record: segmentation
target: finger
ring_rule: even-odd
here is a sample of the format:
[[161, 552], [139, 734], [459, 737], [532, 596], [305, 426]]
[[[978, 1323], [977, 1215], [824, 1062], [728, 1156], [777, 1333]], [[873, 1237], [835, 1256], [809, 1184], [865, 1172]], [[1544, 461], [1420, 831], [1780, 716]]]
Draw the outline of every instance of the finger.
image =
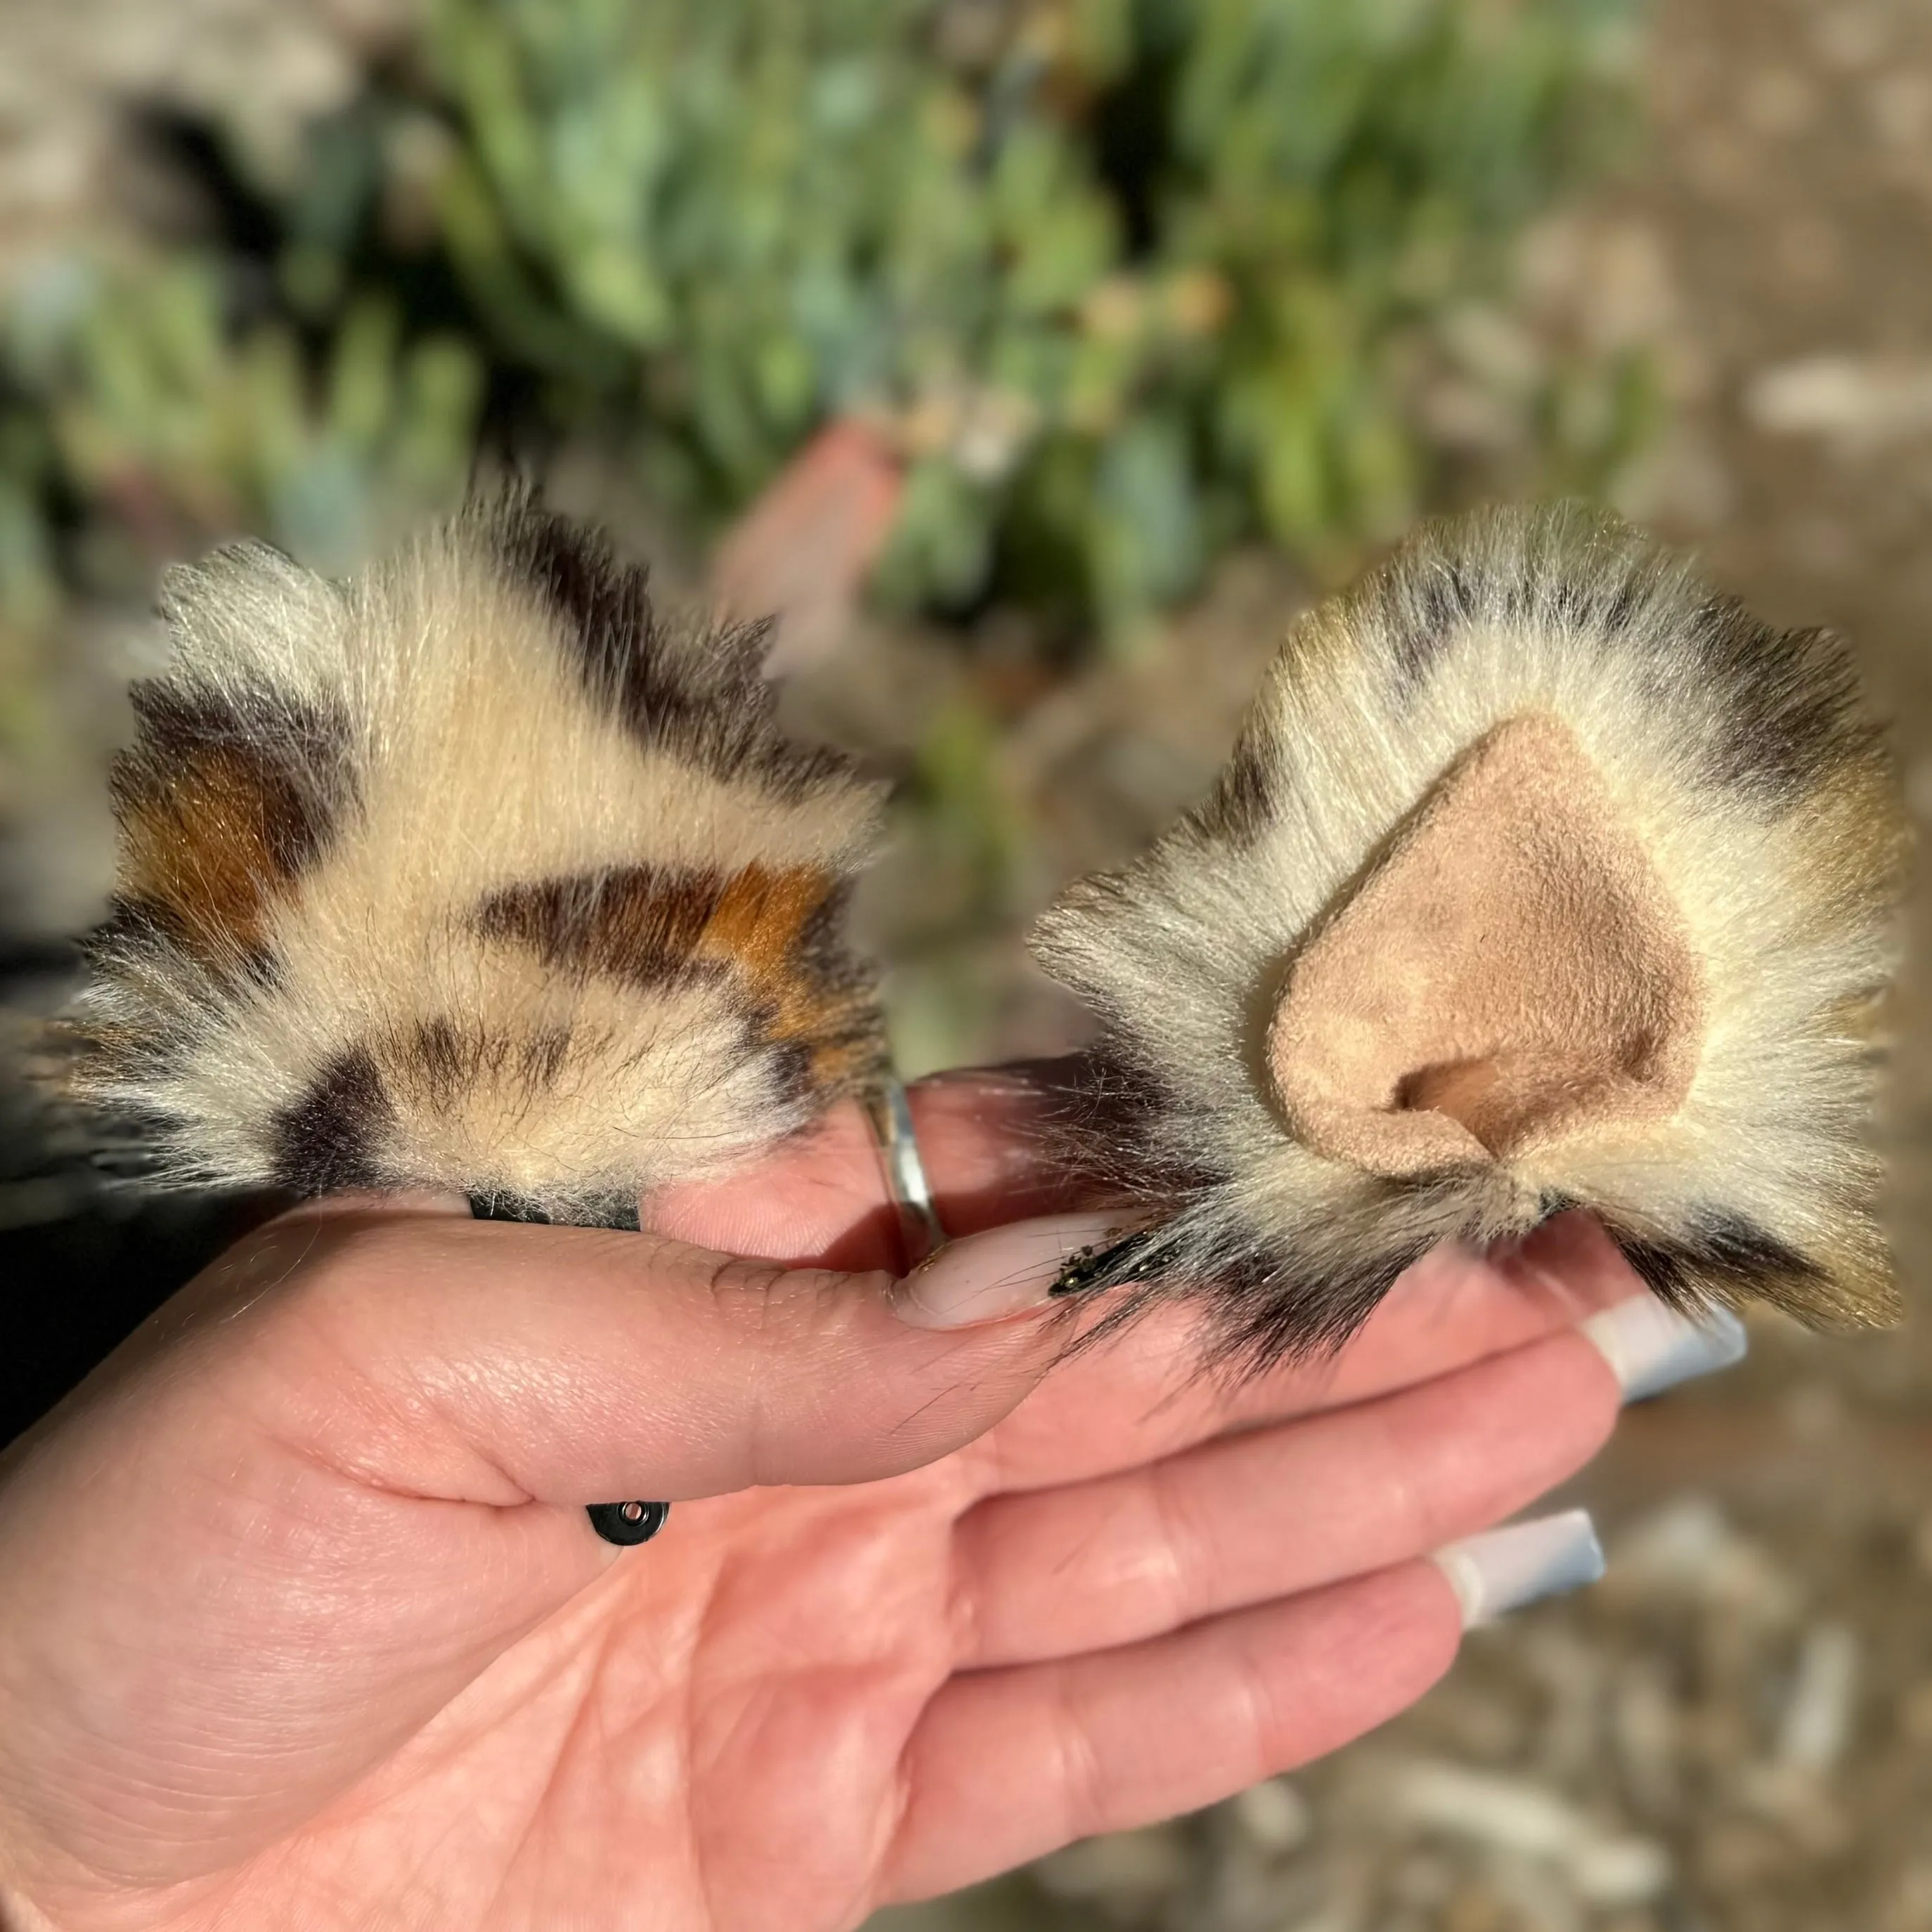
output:
[[1072, 1357], [970, 1454], [981, 1493], [1070, 1483], [1136, 1466], [1227, 1431], [1338, 1407], [1408, 1386], [1574, 1327], [1591, 1313], [1648, 1292], [1596, 1222], [1578, 1214], [1548, 1222], [1520, 1249], [1486, 1258], [1451, 1249], [1438, 1250], [1404, 1274], [1361, 1331], [1334, 1356], [1292, 1363], [1235, 1383], [1202, 1372], [1198, 1316], [1183, 1307], [1160, 1310], [1102, 1345]]
[[1084, 1210], [1090, 1204], [1056, 1147], [1054, 1124], [1078, 1100], [1092, 1071], [1084, 1056], [1072, 1056], [933, 1075], [910, 1086], [908, 1096], [940, 1220], [951, 1236], [964, 1236], [1012, 1219]]
[[1436, 1564], [1420, 1561], [1217, 1618], [1147, 1642], [1069, 1660], [955, 1677], [929, 1705], [907, 1748], [903, 1821], [886, 1865], [886, 1897], [924, 1898], [985, 1878], [1082, 1837], [1130, 1827], [1195, 1809], [1338, 1747], [1406, 1707], [1443, 1675], [1456, 1652], [1462, 1622], [1455, 1595]]
[[[788, 1262], [852, 1268], [894, 1265], [900, 1239], [876, 1138], [860, 1104], [849, 1100], [835, 1108], [812, 1128], [721, 1179], [658, 1190], [644, 1202], [641, 1217], [646, 1228], [695, 1245]], [[1073, 1190], [1048, 1154], [1045, 1126], [1078, 1074], [1078, 1062], [1067, 1060], [938, 1076], [912, 1085], [908, 1093], [922, 1157], [941, 1225], [954, 1237], [1077, 1207]]]
[[[222, 1343], [273, 1396], [278, 1436], [362, 1480], [394, 1491], [500, 1505], [712, 1495], [762, 1484], [839, 1484], [896, 1474], [952, 1451], [1006, 1414], [1046, 1371], [1063, 1345], [1046, 1292], [1067, 1254], [1095, 1237], [1095, 1224], [1078, 1217], [1019, 1224], [953, 1244], [903, 1298], [888, 1276], [781, 1269], [638, 1234], [337, 1212], [272, 1227], [247, 1270], [254, 1281], [298, 1270], [291, 1287], [250, 1303], [221, 1325]], [[951, 1331], [928, 1325], [939, 1301], [988, 1320]]]
[[995, 1498], [973, 1509], [958, 1525], [955, 1543], [962, 1669], [1031, 1662], [1146, 1639], [1214, 1615], [1384, 1568], [1490, 1526], [1580, 1469], [1611, 1433], [1622, 1396], [1617, 1376], [1601, 1352], [1580, 1334], [1552, 1336], [1390, 1396], [1286, 1424], [1222, 1437], [1151, 1465], [1082, 1484]]
[[640, 1222], [644, 1229], [709, 1250], [777, 1261], [789, 1267], [822, 1265], [851, 1270], [895, 1266], [898, 1262], [898, 1233], [876, 1142], [859, 1102], [848, 1100], [833, 1108], [810, 1128], [718, 1179], [681, 1184], [653, 1191], [640, 1202]]

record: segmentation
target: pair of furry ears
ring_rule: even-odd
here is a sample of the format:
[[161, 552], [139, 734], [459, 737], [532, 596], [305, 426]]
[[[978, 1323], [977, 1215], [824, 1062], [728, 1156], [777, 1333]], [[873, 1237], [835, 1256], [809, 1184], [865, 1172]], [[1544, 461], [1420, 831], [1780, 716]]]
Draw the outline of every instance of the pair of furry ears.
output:
[[[1761, 1296], [1814, 1323], [1875, 1323], [1894, 1312], [1868, 1128], [1903, 838], [1890, 766], [1843, 649], [1826, 634], [1770, 629], [1615, 519], [1574, 507], [1504, 512], [1434, 527], [1292, 629], [1213, 793], [1125, 871], [1077, 882], [1039, 922], [1035, 951], [1102, 1023], [1090, 1098], [1063, 1124], [1069, 1150], [1121, 1213], [1122, 1238], [1084, 1263], [1082, 1282], [1204, 1294], [1226, 1348], [1261, 1359], [1348, 1334], [1408, 1262], [1441, 1240], [1508, 1241], [1568, 1208], [1593, 1210], [1655, 1289], [1674, 1300]], [[545, 1219], [622, 1221], [653, 1186], [726, 1168], [878, 1082], [886, 1060], [874, 976], [844, 936], [844, 902], [877, 836], [882, 798], [846, 758], [791, 743], [776, 724], [758, 632], [670, 627], [602, 539], [518, 494], [476, 504], [358, 578], [326, 582], [259, 544], [234, 545], [166, 580], [170, 668], [134, 691], [137, 735], [114, 773], [121, 875], [74, 1022], [83, 1096], [148, 1124], [158, 1178], [190, 1184], [454, 1188]]]

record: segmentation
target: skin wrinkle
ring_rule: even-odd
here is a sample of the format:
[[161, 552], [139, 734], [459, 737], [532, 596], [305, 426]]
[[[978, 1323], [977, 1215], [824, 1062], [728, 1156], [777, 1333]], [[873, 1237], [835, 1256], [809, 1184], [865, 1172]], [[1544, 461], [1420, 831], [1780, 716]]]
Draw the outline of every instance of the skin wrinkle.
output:
[[[1432, 1548], [1442, 1540], [1438, 1531], [1436, 1513], [1428, 1505], [1427, 1492], [1417, 1481], [1407, 1457], [1397, 1454], [1384, 1457], [1383, 1466], [1389, 1472], [1386, 1491], [1402, 1526], [1401, 1539], [1409, 1548]], [[1374, 1414], [1372, 1424], [1387, 1442], [1395, 1441], [1384, 1410]]]
[[[975, 1665], [1016, 1664], [1053, 1654], [1060, 1629], [1093, 1605], [1110, 1642], [1136, 1642], [1202, 1613], [1202, 1603], [1160, 1596], [1160, 1579], [1175, 1566], [1220, 1604], [1260, 1603], [1274, 1590], [1318, 1588], [1346, 1574], [1341, 1567], [1276, 1568], [1254, 1556], [1273, 1507], [1248, 1506], [1206, 1541], [1186, 1533], [1206, 1522], [1216, 1492], [1256, 1496], [1255, 1472], [1279, 1457], [1292, 1496], [1305, 1479], [1310, 1439], [1278, 1423], [1262, 1428], [1231, 1430], [1139, 1473], [1103, 1478], [1087, 1490], [1096, 1504], [1092, 1536], [1072, 1548], [1061, 1528], [1070, 1498], [1005, 1497], [972, 1525], [969, 1550], [988, 1566], [984, 1588], [995, 1598], [1018, 1591]], [[1596, 1352], [1576, 1342], [1545, 1340], [1524, 1344], [1535, 1354], [1455, 1371], [1435, 1399], [1411, 1406], [1377, 1396], [1321, 1417], [1318, 1453], [1342, 1472], [1312, 1509], [1313, 1522], [1336, 1538], [1349, 1564], [1376, 1565], [1408, 1550], [1433, 1547], [1524, 1505], [1543, 1481], [1566, 1474], [1571, 1459], [1546, 1466], [1516, 1418], [1537, 1389], [1557, 1390], [1580, 1416], [1613, 1417], [1616, 1394]], [[1352, 1526], [1370, 1511], [1379, 1520], [1386, 1503], [1388, 1524], [1364, 1541]], [[1412, 1474], [1421, 1457], [1434, 1472], [1426, 1484]], [[1537, 1474], [1534, 1484], [1514, 1472], [1526, 1464]], [[1042, 1564], [1056, 1580], [1049, 1590], [1040, 1581]]]
[[[728, 1756], [731, 1748], [750, 1730], [754, 1730], [771, 1708], [776, 1696], [775, 1687], [768, 1681], [760, 1684], [753, 1702], [736, 1710], [724, 1738], [711, 1741], [700, 1759], [695, 1747], [704, 1729], [694, 1703], [695, 1684], [692, 1684], [692, 1714], [682, 1730], [686, 1744], [685, 1763], [688, 1773], [686, 1790], [700, 1789], [699, 1768], [712, 1766]], [[716, 1826], [708, 1831], [700, 1823], [698, 1813], [688, 1807], [694, 1868], [708, 1922], [720, 1924], [730, 1922], [719, 1909], [719, 1878], [728, 1868], [728, 1858], [706, 1856], [706, 1846], [718, 1838]], [[718, 1586], [727, 1576], [727, 1566], [720, 1565], [706, 1601], [706, 1616], [712, 1615], [722, 1594]]]
[[[441, 1831], [425, 1834], [410, 1859], [410, 1878], [426, 1892], [438, 1852], [466, 1829], [469, 1820], [453, 1813]], [[504, 1903], [517, 1850], [525, 1843], [544, 1812], [548, 1786], [540, 1787], [527, 1809], [510, 1853], [502, 1860], [496, 1882], [496, 1902]], [[423, 1932], [433, 1932], [434, 1921], [423, 1920]], [[409, 1886], [398, 1888], [403, 1897], [410, 1896]]]
[[[358, 1404], [355, 1425], [299, 1445], [283, 1430], [280, 1439], [345, 1478], [387, 1493], [423, 1500], [482, 1503], [491, 1507], [514, 1507], [536, 1501], [533, 1494], [502, 1459], [479, 1448], [472, 1425], [428, 1378], [416, 1378], [411, 1386], [421, 1405], [404, 1402], [395, 1390], [373, 1376], [339, 1339], [345, 1323], [352, 1335], [358, 1311], [342, 1306], [335, 1282], [358, 1280], [372, 1267], [371, 1257], [357, 1250], [371, 1240], [376, 1245], [374, 1271], [382, 1274], [382, 1250], [388, 1244], [388, 1230], [378, 1228], [364, 1234], [358, 1230], [334, 1259], [334, 1270], [295, 1298], [286, 1319], [303, 1325], [316, 1340], [326, 1342], [331, 1354], [369, 1399], [368, 1409]], [[372, 1414], [387, 1414], [394, 1420], [394, 1441], [410, 1444], [426, 1418], [434, 1418], [443, 1430], [445, 1444], [500, 1485], [500, 1495], [449, 1497], [400, 1484], [367, 1456], [368, 1435], [361, 1426]]]
[[968, 1498], [953, 1520], [946, 1540], [946, 1572], [942, 1598], [945, 1608], [944, 1621], [950, 1634], [949, 1654], [955, 1667], [982, 1653], [986, 1626], [983, 1606], [979, 1590], [974, 1586], [970, 1554], [976, 1522], [984, 1523], [982, 1499]]
[[[292, 1420], [277, 1424], [263, 1416], [257, 1419], [285, 1447], [347, 1480], [386, 1494], [411, 1499], [482, 1503], [494, 1508], [518, 1506], [536, 1500], [502, 1460], [481, 1453], [458, 1418], [424, 1382], [416, 1384], [420, 1402], [408, 1403], [370, 1373], [335, 1337], [341, 1322], [327, 1319], [329, 1303], [323, 1300], [319, 1319], [314, 1296], [299, 1299], [287, 1318], [306, 1329], [351, 1378], [364, 1400], [354, 1405], [356, 1426], [329, 1432], [322, 1441], [300, 1442], [293, 1432]], [[407, 1444], [428, 1418], [441, 1424], [448, 1447], [460, 1450], [482, 1472], [499, 1480], [502, 1493], [496, 1496], [443, 1497], [416, 1485], [401, 1484], [368, 1454], [368, 1438], [362, 1425], [379, 1414], [391, 1418], [390, 1440]]]
[[889, 1876], [910, 1798], [904, 1781], [904, 1769], [909, 1754], [927, 1713], [956, 1672], [950, 1658], [935, 1654], [935, 1669], [924, 1678], [914, 1720], [904, 1726], [892, 1777], [894, 1797], [882, 1811], [874, 1834], [872, 1856], [856, 1887], [860, 1915], [852, 1923], [890, 1900]]
[[[818, 1306], [844, 1287], [838, 1277], [823, 1269], [788, 1271], [775, 1264], [727, 1259], [714, 1270], [709, 1286], [723, 1312], [735, 1312], [748, 1304], [756, 1313], [752, 1339], [761, 1356], [780, 1362], [789, 1349], [790, 1310], [782, 1305], [788, 1298], [774, 1292], [782, 1284]], [[783, 1454], [773, 1454], [773, 1444], [782, 1437], [772, 1426], [769, 1392], [772, 1384], [763, 1361], [743, 1384], [750, 1396], [743, 1425], [747, 1480], [754, 1483], [783, 1480]], [[866, 1280], [867, 1288], [882, 1295], [890, 1289], [891, 1277], [881, 1270]]]
[[[1234, 1680], [1239, 1689], [1245, 1714], [1243, 1726], [1248, 1744], [1249, 1767], [1243, 1779], [1244, 1786], [1252, 1786], [1269, 1774], [1275, 1754], [1267, 1748], [1266, 1740], [1288, 1735], [1289, 1726], [1284, 1722], [1276, 1699], [1268, 1688], [1267, 1675], [1257, 1660], [1251, 1640], [1237, 1640], [1234, 1651], [1240, 1666]], [[1248, 1637], [1245, 1627], [1240, 1637]]]
[[[688, 1864], [707, 1923], [718, 1924], [710, 1868], [700, 1849], [704, 1840], [697, 1796], [699, 1788], [694, 1774], [695, 1746], [700, 1729], [700, 1711], [698, 1675], [694, 1670], [681, 1670], [682, 1721], [676, 1727], [676, 1783], [684, 1798], [685, 1843], [689, 1848]], [[710, 1654], [705, 1639], [715, 1624], [725, 1571], [723, 1564], [710, 1565], [688, 1642], [683, 1648], [683, 1659], [699, 1660]]]
[[1171, 1460], [1149, 1468], [1143, 1487], [1154, 1525], [1154, 1550], [1158, 1558], [1168, 1605], [1166, 1623], [1172, 1628], [1193, 1621], [1202, 1612], [1190, 1597], [1186, 1582], [1190, 1568], [1181, 1554], [1185, 1516], [1173, 1510], [1170, 1485], [1177, 1471]]
[[[622, 1633], [620, 1624], [606, 1622], [595, 1636], [598, 1658], [587, 1665], [581, 1659], [571, 1659], [561, 1664], [553, 1676], [572, 1676], [587, 1680], [574, 1694], [572, 1714], [550, 1748], [551, 1768], [532, 1794], [519, 1834], [520, 1845], [543, 1816], [551, 1801], [558, 1764], [561, 1763], [583, 1718], [595, 1708], [596, 1701], [589, 1691], [604, 1657]], [[452, 1814], [442, 1832], [430, 1834], [415, 1854], [417, 1867], [427, 1872], [435, 1845], [447, 1837], [454, 1837], [468, 1822], [464, 1816]], [[501, 1859], [496, 1883], [500, 1898], [516, 1875], [514, 1855]], [[448, 1747], [452, 1756], [460, 1756], [464, 1740], [453, 1736]], [[545, 1679], [526, 1690], [526, 1699], [536, 1696], [550, 1681]]]
[[[751, 1698], [737, 1705], [722, 1733], [708, 1732], [696, 1712], [683, 1730], [688, 1741], [685, 1759], [690, 1769], [687, 1789], [699, 1789], [716, 1780], [719, 1767], [742, 1748], [745, 1741], [766, 1727], [768, 1714], [778, 1696], [778, 1685], [767, 1678], [756, 1681]], [[697, 1814], [686, 1810], [692, 1822], [692, 1859], [706, 1912], [713, 1922], [727, 1922], [717, 1906], [719, 1888], [712, 1874], [722, 1874], [729, 1868], [729, 1858], [711, 1854], [706, 1848], [717, 1842], [720, 1833], [716, 1825], [708, 1831], [699, 1822]], [[697, 1748], [702, 1736], [704, 1748]]]
[[887, 1790], [884, 1831], [879, 1857], [872, 1874], [872, 1904], [875, 1906], [898, 1902], [903, 1894], [893, 1881], [894, 1870], [904, 1861], [908, 1831], [916, 1808], [915, 1758], [920, 1739], [916, 1726], [909, 1729], [891, 1766]]
[[1049, 1707], [1053, 1714], [1058, 1780], [1062, 1792], [1060, 1836], [1066, 1843], [1090, 1837], [1102, 1828], [1107, 1814], [1101, 1794], [1106, 1785], [1088, 1718], [1084, 1713], [1076, 1681], [1076, 1664], [1064, 1662], [1052, 1666], [1054, 1693]]
[[[498, 1905], [507, 1904], [509, 1886], [539, 1825], [555, 1804], [558, 1768], [566, 1759], [572, 1742], [581, 1737], [601, 1710], [596, 1698], [586, 1695], [578, 1700], [559, 1739], [549, 1775], [536, 1785], [522, 1824], [501, 1860], [495, 1895]], [[590, 1673], [594, 1679], [607, 1659], [610, 1646], [616, 1640], [616, 1625], [607, 1625]]]
[[[142, 1799], [142, 1816], [152, 1818], [155, 1798], [170, 1796], [167, 1788], [149, 1780], [138, 1785], [128, 1785], [124, 1788], [130, 1793], [137, 1792]], [[75, 1861], [111, 1890], [132, 1888], [123, 1876], [109, 1873], [106, 1868], [82, 1859]], [[172, 1794], [180, 1802], [184, 1816], [198, 1822], [207, 1813], [206, 1790], [190, 1810], [185, 1794], [178, 1792]], [[226, 1874], [218, 1873], [208, 1875], [199, 1882], [213, 1887], [220, 1886]], [[184, 1765], [184, 1771], [199, 1767]], [[352, 1788], [352, 1784], [345, 1784], [344, 1790]], [[177, 1889], [193, 1889], [192, 1885]]]

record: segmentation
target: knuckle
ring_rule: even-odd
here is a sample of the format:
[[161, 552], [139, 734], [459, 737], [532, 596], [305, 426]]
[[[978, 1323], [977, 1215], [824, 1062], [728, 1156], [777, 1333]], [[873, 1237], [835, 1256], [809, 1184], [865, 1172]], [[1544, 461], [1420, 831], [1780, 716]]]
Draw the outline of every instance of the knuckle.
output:
[[789, 1268], [777, 1262], [751, 1257], [706, 1256], [704, 1289], [716, 1314], [734, 1329], [778, 1348], [822, 1333], [828, 1324], [871, 1297], [884, 1297], [890, 1280], [883, 1271], [859, 1276], [822, 1268]]
[[1144, 1484], [1149, 1570], [1144, 1581], [1159, 1593], [1162, 1628], [1178, 1628], [1196, 1615], [1198, 1581], [1207, 1564], [1184, 1498], [1174, 1493], [1174, 1473], [1168, 1466], [1156, 1462], [1147, 1472]]

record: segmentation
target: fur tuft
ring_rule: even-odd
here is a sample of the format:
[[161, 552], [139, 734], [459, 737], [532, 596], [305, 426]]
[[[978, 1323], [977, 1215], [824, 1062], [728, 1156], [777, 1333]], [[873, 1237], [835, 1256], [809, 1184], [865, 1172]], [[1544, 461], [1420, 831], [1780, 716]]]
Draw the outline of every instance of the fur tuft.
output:
[[160, 1178], [183, 1184], [452, 1188], [552, 1220], [622, 1219], [644, 1188], [713, 1170], [803, 1124], [878, 1074], [884, 1050], [872, 974], [846, 948], [842, 917], [850, 877], [874, 838], [880, 798], [841, 757], [793, 744], [776, 726], [758, 629], [679, 630], [653, 611], [644, 571], [620, 563], [604, 542], [518, 494], [478, 503], [356, 580], [327, 582], [259, 544], [237, 544], [167, 577], [162, 606], [175, 650], [166, 674], [136, 689], [136, 736], [112, 779], [122, 855], [113, 916], [93, 940], [94, 980], [76, 1011], [80, 1095], [151, 1122]]
[[1402, 1269], [1438, 1242], [1506, 1243], [1565, 1209], [1594, 1211], [1653, 1288], [1678, 1304], [1759, 1298], [1818, 1325], [1876, 1325], [1897, 1315], [1889, 1260], [1874, 1212], [1878, 1166], [1868, 1144], [1878, 1004], [1891, 976], [1904, 826], [1882, 735], [1863, 711], [1848, 655], [1828, 634], [1771, 629], [1616, 519], [1574, 506], [1494, 512], [1435, 526], [1291, 632], [1213, 794], [1126, 870], [1078, 882], [1038, 924], [1036, 952], [1103, 1021], [1098, 1100], [1069, 1132], [1142, 1232], [1084, 1262], [1082, 1282], [1209, 1294], [1226, 1351], [1255, 1361], [1340, 1342], [1366, 1318]]

